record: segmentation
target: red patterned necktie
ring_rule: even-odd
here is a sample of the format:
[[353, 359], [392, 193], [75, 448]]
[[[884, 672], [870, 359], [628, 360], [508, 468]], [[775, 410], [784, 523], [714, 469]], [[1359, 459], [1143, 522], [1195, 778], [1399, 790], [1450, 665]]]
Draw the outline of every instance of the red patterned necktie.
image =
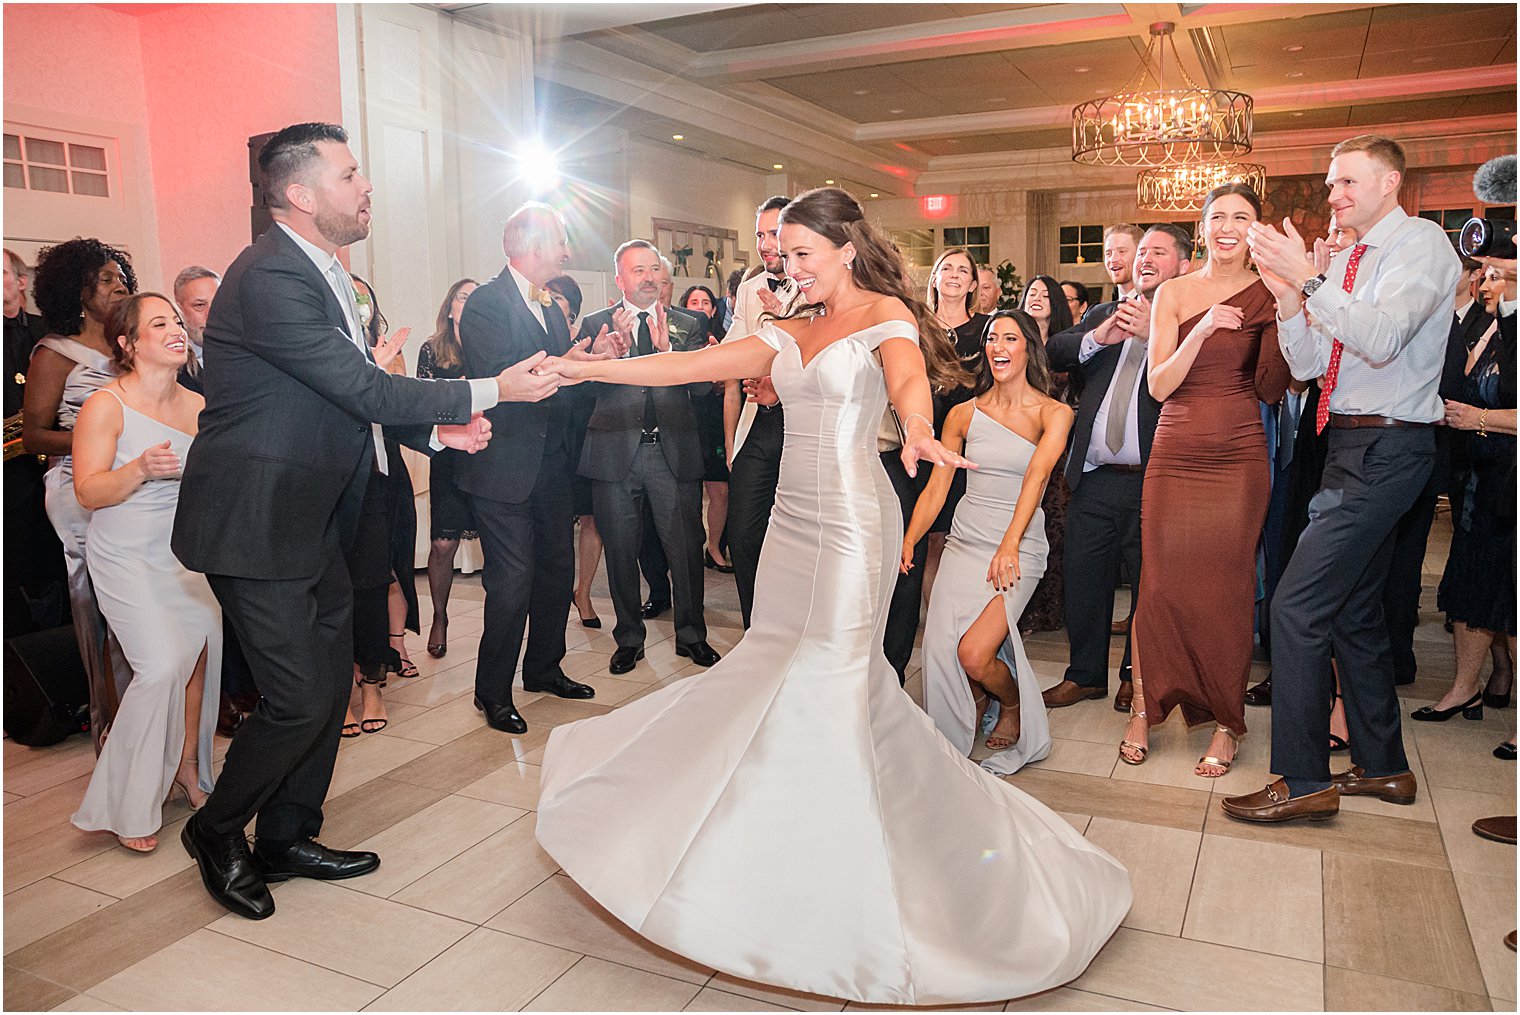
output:
[[[1330, 412], [1330, 397], [1337, 384], [1339, 368], [1343, 350], [1343, 343], [1338, 339], [1334, 339], [1327, 369], [1322, 386], [1322, 390], [1316, 413], [1316, 434], [1322, 434], [1328, 423]], [[1360, 260], [1367, 249], [1367, 244], [1358, 244], [1352, 250], [1347, 263], [1343, 284], [1343, 290], [1349, 294], [1353, 289]]]

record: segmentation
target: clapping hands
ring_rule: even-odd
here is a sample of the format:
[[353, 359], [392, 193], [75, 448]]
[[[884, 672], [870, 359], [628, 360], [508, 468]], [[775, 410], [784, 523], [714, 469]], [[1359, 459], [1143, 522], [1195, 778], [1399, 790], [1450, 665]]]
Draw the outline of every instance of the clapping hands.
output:
[[390, 335], [382, 337], [380, 341], [371, 349], [376, 365], [383, 370], [389, 370], [391, 364], [400, 353], [410, 334], [410, 327], [403, 326]]

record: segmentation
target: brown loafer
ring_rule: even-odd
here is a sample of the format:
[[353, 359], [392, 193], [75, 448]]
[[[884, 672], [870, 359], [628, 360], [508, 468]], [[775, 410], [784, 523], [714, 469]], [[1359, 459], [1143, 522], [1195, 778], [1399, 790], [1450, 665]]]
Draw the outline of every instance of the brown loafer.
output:
[[1285, 780], [1279, 779], [1255, 794], [1222, 799], [1221, 805], [1226, 815], [1239, 820], [1269, 823], [1282, 822], [1303, 818], [1314, 820], [1324, 820], [1335, 816], [1339, 809], [1339, 789], [1333, 785], [1328, 789], [1298, 797], [1291, 797]]
[[1101, 699], [1108, 696], [1107, 688], [1088, 687], [1069, 680], [1064, 680], [1058, 684], [1042, 693], [1044, 705], [1048, 708], [1064, 707], [1086, 699]]
[[1121, 681], [1119, 688], [1114, 698], [1113, 707], [1117, 712], [1128, 713], [1131, 709], [1133, 698], [1133, 685], [1131, 681]]
[[1332, 776], [1332, 782], [1342, 794], [1354, 796], [1372, 796], [1390, 803], [1407, 805], [1415, 802], [1417, 794], [1416, 777], [1409, 771], [1391, 776], [1373, 779], [1363, 778], [1363, 767], [1355, 766], [1349, 770]]
[[1128, 617], [1122, 620], [1112, 622], [1110, 630], [1111, 637], [1123, 636], [1129, 633], [1131, 625], [1131, 621]]
[[1513, 845], [1517, 844], [1517, 824], [1515, 815], [1480, 818], [1472, 824], [1472, 831], [1480, 837], [1494, 841]]
[[1512, 952], [1517, 950], [1517, 932], [1513, 930], [1504, 937], [1503, 942]]

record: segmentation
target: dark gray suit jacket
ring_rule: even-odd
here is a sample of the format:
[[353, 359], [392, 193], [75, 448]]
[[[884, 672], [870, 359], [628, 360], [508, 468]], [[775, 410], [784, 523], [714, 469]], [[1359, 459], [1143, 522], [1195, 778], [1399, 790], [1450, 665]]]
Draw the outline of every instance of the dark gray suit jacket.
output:
[[[1084, 461], [1090, 444], [1095, 416], [1111, 384], [1121, 357], [1122, 343], [1104, 347], [1085, 363], [1079, 361], [1080, 346], [1085, 335], [1106, 321], [1118, 308], [1118, 301], [1092, 306], [1074, 327], [1050, 337], [1046, 344], [1053, 371], [1068, 371], [1078, 384], [1079, 398], [1078, 408], [1068, 445], [1068, 454], [1064, 469], [1069, 488], [1074, 491], [1081, 481]], [[1160, 403], [1150, 395], [1145, 371], [1142, 367], [1140, 378], [1140, 400], [1137, 411], [1142, 466], [1147, 463], [1160, 413]]]
[[275, 225], [242, 252], [227, 271], [205, 329], [204, 411], [184, 469], [172, 539], [175, 554], [189, 570], [252, 579], [295, 579], [316, 576], [340, 546], [351, 540], [374, 457], [371, 422], [386, 424], [388, 435], [426, 453], [432, 425], [468, 422], [471, 390], [464, 381], [431, 381], [393, 375], [377, 367], [349, 337], [344, 312], [323, 274], [285, 232]]
[[[647, 393], [652, 393], [660, 437], [659, 446], [675, 479], [685, 481], [701, 481], [704, 471], [701, 441], [692, 399], [711, 391], [710, 381], [686, 385], [647, 388], [625, 385], [600, 384], [586, 385], [595, 398], [579, 462], [579, 474], [596, 481], [617, 482], [627, 477], [639, 445]], [[667, 310], [672, 351], [688, 351], [702, 348], [707, 344], [708, 328], [707, 316], [673, 308]], [[577, 339], [595, 336], [604, 325], [611, 325], [613, 308], [607, 308], [583, 318]]]

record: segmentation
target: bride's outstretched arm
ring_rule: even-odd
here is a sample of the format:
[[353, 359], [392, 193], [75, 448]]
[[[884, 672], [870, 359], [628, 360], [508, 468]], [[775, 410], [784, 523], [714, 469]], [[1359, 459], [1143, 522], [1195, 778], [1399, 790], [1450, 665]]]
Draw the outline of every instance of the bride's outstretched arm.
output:
[[957, 468], [977, 468], [975, 464], [944, 447], [934, 436], [932, 422], [933, 404], [922, 352], [912, 340], [905, 338], [887, 338], [878, 347], [890, 401], [904, 428], [903, 462], [909, 477], [916, 477], [920, 461]]
[[539, 365], [538, 372], [559, 375], [567, 382], [590, 381], [639, 386], [673, 386], [695, 382], [735, 380], [768, 374], [777, 350], [758, 337], [752, 336], [736, 341], [728, 341], [694, 351], [665, 353], [621, 359], [580, 361], [550, 356]]

